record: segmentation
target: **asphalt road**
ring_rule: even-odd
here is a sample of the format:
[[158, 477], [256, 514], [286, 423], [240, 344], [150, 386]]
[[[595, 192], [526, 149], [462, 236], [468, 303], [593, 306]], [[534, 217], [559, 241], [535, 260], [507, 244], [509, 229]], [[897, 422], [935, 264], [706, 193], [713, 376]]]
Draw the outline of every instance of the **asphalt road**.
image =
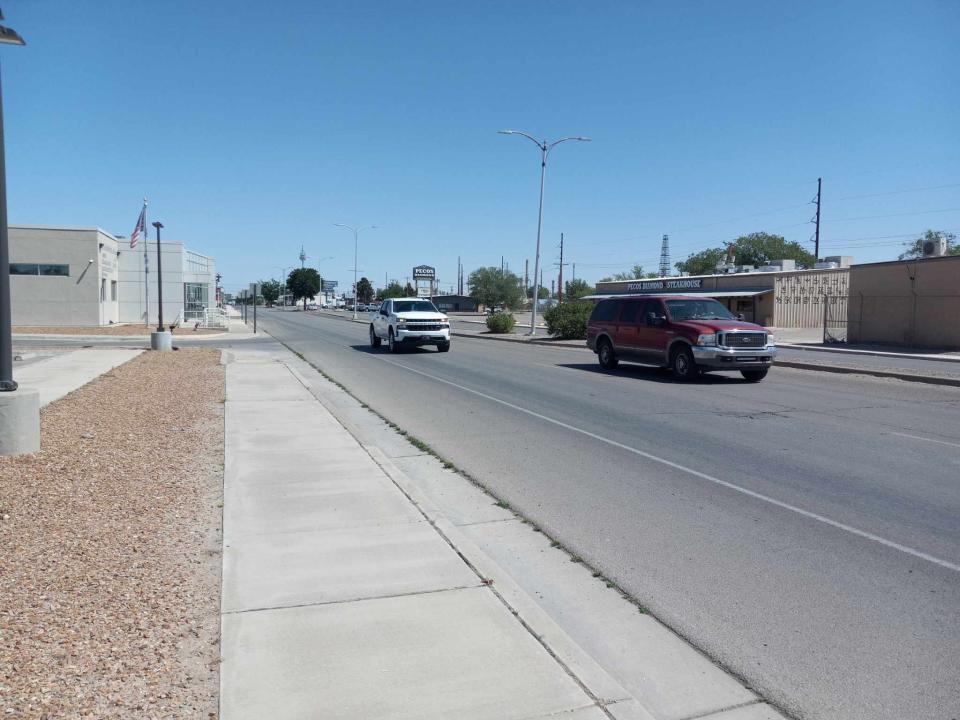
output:
[[365, 326], [303, 313], [264, 312], [262, 326], [353, 392], [358, 398], [427, 443], [617, 581], [660, 618], [787, 711], [804, 718], [877, 720], [915, 718], [952, 720], [960, 714], [960, 389], [777, 368], [760, 384], [748, 384], [731, 375], [712, 375], [694, 384], [676, 384], [664, 372], [625, 365], [613, 373], [602, 372], [589, 351], [456, 338], [449, 355], [422, 348], [398, 355], [369, 349]]

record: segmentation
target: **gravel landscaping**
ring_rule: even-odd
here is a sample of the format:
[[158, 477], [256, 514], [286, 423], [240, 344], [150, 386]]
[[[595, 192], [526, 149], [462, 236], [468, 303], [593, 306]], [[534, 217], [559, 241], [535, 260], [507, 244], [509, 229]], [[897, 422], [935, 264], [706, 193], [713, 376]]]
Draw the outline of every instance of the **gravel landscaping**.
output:
[[[156, 326], [146, 327], [141, 324], [133, 325], [123, 325], [116, 324], [105, 326], [83, 327], [47, 327], [13, 326], [12, 333], [19, 334], [66, 335], [95, 335], [118, 336], [148, 336], [156, 330]], [[173, 331], [173, 335], [212, 334], [227, 332], [221, 328], [199, 328], [195, 330], [192, 326], [176, 327]]]
[[0, 718], [216, 718], [218, 707], [224, 372], [215, 349], [183, 349], [176, 353], [146, 353], [41, 410], [42, 451], [34, 455], [0, 459]]

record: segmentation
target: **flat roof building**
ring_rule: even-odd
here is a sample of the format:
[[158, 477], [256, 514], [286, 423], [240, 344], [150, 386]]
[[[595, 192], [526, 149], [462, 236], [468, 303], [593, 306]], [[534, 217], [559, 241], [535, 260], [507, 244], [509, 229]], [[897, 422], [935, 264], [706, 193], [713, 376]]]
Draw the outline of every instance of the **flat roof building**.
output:
[[[95, 326], [123, 323], [155, 324], [157, 319], [156, 241], [141, 241], [135, 249], [129, 249], [129, 242], [98, 228], [83, 228], [11, 225], [9, 229], [12, 323], [16, 326]], [[163, 255], [163, 312], [166, 325], [175, 322], [182, 313], [185, 322], [201, 318], [205, 308], [216, 306], [214, 259], [187, 250], [181, 243], [164, 241], [160, 244]], [[144, 244], [147, 248], [149, 274], [144, 273]]]
[[825, 315], [842, 310], [845, 319], [850, 271], [848, 267], [826, 269], [747, 272], [603, 282], [597, 284], [596, 295], [667, 293], [712, 297], [723, 303], [731, 312], [743, 315], [745, 320], [771, 327], [797, 328], [823, 326]]

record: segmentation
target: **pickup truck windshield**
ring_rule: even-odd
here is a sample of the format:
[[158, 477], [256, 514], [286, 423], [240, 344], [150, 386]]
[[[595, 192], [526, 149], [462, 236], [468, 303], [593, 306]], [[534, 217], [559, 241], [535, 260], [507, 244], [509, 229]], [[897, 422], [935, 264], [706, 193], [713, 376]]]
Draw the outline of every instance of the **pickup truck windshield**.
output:
[[427, 301], [401, 300], [399, 301], [395, 300], [393, 304], [393, 310], [395, 313], [406, 312], [438, 312], [436, 308], [431, 302]]
[[719, 319], [726, 320], [735, 320], [736, 318], [729, 310], [717, 301], [712, 299], [694, 300], [687, 299], [683, 300], [667, 300], [666, 304], [672, 321], [699, 320]]

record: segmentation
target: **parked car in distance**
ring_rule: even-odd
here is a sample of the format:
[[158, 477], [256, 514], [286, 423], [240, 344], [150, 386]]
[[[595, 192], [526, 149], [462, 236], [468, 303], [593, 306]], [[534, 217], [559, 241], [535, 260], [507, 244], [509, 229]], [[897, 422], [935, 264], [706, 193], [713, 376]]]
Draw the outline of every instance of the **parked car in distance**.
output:
[[392, 352], [399, 352], [404, 346], [435, 345], [439, 352], [447, 352], [450, 348], [450, 331], [448, 317], [442, 313], [428, 300], [408, 298], [404, 299], [391, 299], [383, 302], [372, 316], [369, 328], [370, 343], [373, 348], [377, 348], [385, 341]]
[[587, 345], [597, 354], [601, 366], [606, 369], [615, 368], [621, 359], [670, 368], [677, 380], [689, 380], [707, 371], [738, 370], [747, 381], [758, 382], [765, 377], [777, 354], [773, 336], [762, 326], [743, 321], [715, 299], [707, 297], [675, 295], [617, 296], [600, 300], [594, 308], [587, 325]]

